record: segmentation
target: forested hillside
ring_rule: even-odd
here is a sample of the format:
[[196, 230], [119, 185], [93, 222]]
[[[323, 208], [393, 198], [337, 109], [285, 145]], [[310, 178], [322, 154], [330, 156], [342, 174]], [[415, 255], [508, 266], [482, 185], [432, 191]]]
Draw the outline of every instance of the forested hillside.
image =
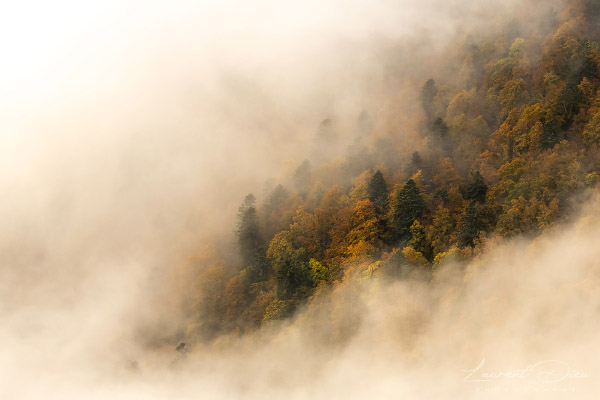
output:
[[[466, 35], [445, 48], [445, 65], [439, 65], [439, 73], [414, 84], [415, 98], [419, 99], [418, 111], [406, 116], [414, 128], [385, 133], [368, 110], [357, 116], [355, 128], [346, 132], [338, 128], [334, 119], [324, 119], [315, 132], [315, 152], [302, 162], [286, 183], [272, 185], [263, 197], [261, 187], [241, 200], [235, 230], [240, 262], [226, 262], [213, 245], [198, 250], [181, 269], [182, 279], [191, 283], [185, 307], [188, 341], [214, 338], [222, 334], [249, 332], [272, 320], [288, 318], [316, 294], [349, 279], [401, 278], [416, 274], [429, 277], [444, 263], [471, 259], [482, 251], [488, 241], [525, 235], [532, 236], [569, 219], [579, 202], [595, 190], [600, 172], [600, 1], [579, 0], [570, 2], [564, 9], [544, 10], [543, 25], [525, 31], [510, 21], [489, 35]], [[343, 157], [330, 157], [325, 150], [336, 147], [338, 142], [351, 143]]]

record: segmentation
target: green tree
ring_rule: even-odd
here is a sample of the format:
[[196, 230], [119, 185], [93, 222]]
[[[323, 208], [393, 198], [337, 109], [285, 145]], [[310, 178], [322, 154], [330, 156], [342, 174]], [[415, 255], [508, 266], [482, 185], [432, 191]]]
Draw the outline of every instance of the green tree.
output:
[[252, 265], [264, 250], [264, 244], [260, 232], [258, 219], [255, 204], [255, 198], [253, 194], [248, 194], [240, 206], [238, 210], [237, 236], [239, 249], [244, 265], [248, 266]]
[[542, 134], [540, 140], [542, 148], [545, 149], [551, 148], [562, 140], [562, 135], [559, 123], [554, 119], [549, 119], [544, 122]]
[[475, 172], [476, 173], [471, 173], [471, 177], [464, 186], [461, 191], [463, 196], [466, 200], [476, 201], [482, 204], [485, 202], [487, 193], [488, 187], [484, 180], [479, 171]]
[[433, 123], [430, 128], [430, 131], [435, 141], [441, 141], [446, 139], [448, 135], [449, 128], [445, 122], [442, 118], [437, 118]]
[[296, 214], [293, 219], [293, 222], [290, 226], [290, 230], [295, 248], [303, 248], [306, 250], [308, 257], [318, 257], [322, 256], [321, 239], [319, 236], [319, 225], [317, 217], [313, 214], [307, 211], [301, 206], [296, 210]]
[[311, 276], [312, 282], [314, 287], [318, 286], [322, 281], [328, 282], [330, 280], [331, 276], [329, 269], [320, 262], [312, 258], [309, 261], [309, 267], [311, 272]]
[[393, 233], [394, 241], [407, 240], [410, 236], [410, 228], [414, 221], [422, 215], [426, 208], [426, 204], [423, 198], [421, 197], [420, 192], [414, 180], [409, 179], [402, 188], [401, 190], [397, 191], [395, 198], [395, 204], [393, 205], [392, 212], [391, 226]]
[[438, 92], [434, 79], [429, 79], [422, 88], [420, 98], [422, 107], [425, 112], [428, 121], [432, 120], [434, 115], [434, 99]]
[[303, 287], [310, 287], [312, 283], [310, 272], [307, 264], [306, 253], [304, 249], [294, 249], [292, 242], [292, 235], [290, 231], [280, 231], [272, 240], [267, 251], [267, 256], [271, 260], [277, 281], [277, 294], [279, 299], [288, 299], [292, 297]]
[[459, 228], [458, 239], [458, 243], [460, 248], [474, 245], [474, 240], [479, 237], [479, 232], [483, 229], [483, 225], [481, 222], [481, 218], [477, 203], [472, 200], [466, 208]]
[[295, 187], [299, 194], [305, 197], [308, 193], [310, 188], [311, 176], [311, 166], [309, 160], [304, 160], [296, 170], [293, 177]]
[[387, 210], [388, 204], [388, 198], [389, 194], [387, 182], [385, 180], [380, 170], [377, 170], [370, 180], [367, 189], [369, 198], [375, 207], [377, 212], [380, 214], [384, 214]]
[[436, 148], [441, 149], [445, 154], [449, 153], [450, 149], [450, 144], [448, 138], [449, 129], [445, 121], [441, 118], [437, 118], [431, 125], [429, 129], [430, 141], [430, 145]]
[[265, 250], [261, 247], [256, 253], [251, 263], [247, 268], [247, 279], [249, 284], [266, 281], [270, 276], [272, 271], [271, 266], [266, 257]]
[[408, 174], [411, 175], [415, 174], [418, 170], [422, 170], [423, 168], [423, 163], [422, 158], [418, 152], [419, 151], [414, 151], [416, 152], [413, 152], [411, 157], [411, 161], [408, 166], [407, 169]]
[[432, 251], [431, 245], [427, 239], [424, 227], [420, 223], [418, 219], [416, 219], [410, 227], [411, 239], [408, 244], [411, 247], [416, 251], [420, 253], [429, 261], [431, 261], [433, 256]]

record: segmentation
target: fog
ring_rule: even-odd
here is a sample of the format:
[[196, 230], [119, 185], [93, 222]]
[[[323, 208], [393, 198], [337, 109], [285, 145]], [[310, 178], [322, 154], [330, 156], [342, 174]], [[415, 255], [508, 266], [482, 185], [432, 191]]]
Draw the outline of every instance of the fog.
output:
[[[321, 121], [329, 117], [344, 131], [365, 109], [375, 120], [375, 130], [403, 135], [402, 113], [416, 112], [416, 88], [433, 73], [447, 43], [467, 31], [478, 32], [493, 22], [535, 9], [536, 2], [442, 2], [437, 0], [300, 2], [162, 1], [108, 1], [95, 4], [70, 1], [51, 3], [28, 1], [0, 6], [0, 42], [4, 51], [0, 72], [0, 314], [0, 397], [9, 399], [72, 398], [504, 398], [512, 396], [550, 398], [592, 398], [599, 388], [594, 378], [599, 366], [589, 353], [598, 343], [600, 297], [597, 291], [599, 255], [595, 240], [600, 231], [592, 203], [572, 225], [538, 238], [489, 245], [485, 253], [467, 265], [452, 264], [437, 272], [432, 284], [416, 279], [397, 282], [348, 281], [330, 292], [325, 290], [292, 320], [275, 324], [243, 337], [225, 337], [212, 344], [199, 344], [185, 357], [168, 344], [149, 350], [148, 338], [167, 336], [180, 324], [177, 306], [180, 295], [164, 282], [179, 262], [210, 241], [226, 252], [231, 251], [237, 206], [249, 191], [261, 196], [266, 180], [284, 181], [314, 150], [312, 141]], [[558, 371], [548, 380], [557, 379], [567, 364], [574, 375], [551, 383], [531, 372], [527, 378], [494, 378], [489, 382], [465, 382], [467, 375], [485, 359], [484, 372], [507, 372], [548, 360], [559, 360], [533, 367], [536, 372]], [[327, 159], [341, 156], [349, 142], [328, 150]]]

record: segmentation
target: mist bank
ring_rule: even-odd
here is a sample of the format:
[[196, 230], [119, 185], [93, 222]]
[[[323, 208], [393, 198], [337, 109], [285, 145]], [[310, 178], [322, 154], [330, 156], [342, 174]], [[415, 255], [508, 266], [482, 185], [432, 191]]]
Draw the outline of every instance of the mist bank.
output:
[[[396, 280], [353, 278], [331, 289], [323, 289], [294, 319], [265, 326], [251, 335], [224, 337], [208, 346], [201, 343], [182, 353], [169, 346], [153, 352], [129, 339], [115, 337], [117, 323], [126, 324], [127, 318], [114, 320], [119, 313], [107, 303], [97, 304], [81, 303], [54, 313], [39, 307], [4, 320], [2, 336], [3, 393], [21, 398], [165, 398], [280, 398], [352, 398], [400, 396], [411, 398], [455, 397], [478, 398], [532, 397], [593, 399], [598, 389], [598, 361], [589, 355], [598, 338], [600, 297], [596, 289], [600, 278], [596, 238], [600, 231], [600, 221], [594, 216], [599, 203], [593, 202], [574, 223], [531, 240], [519, 239], [489, 243], [485, 251], [467, 264], [447, 262], [436, 270], [431, 281], [416, 277]], [[113, 297], [119, 310], [129, 293]], [[113, 278], [111, 287], [118, 292]]]

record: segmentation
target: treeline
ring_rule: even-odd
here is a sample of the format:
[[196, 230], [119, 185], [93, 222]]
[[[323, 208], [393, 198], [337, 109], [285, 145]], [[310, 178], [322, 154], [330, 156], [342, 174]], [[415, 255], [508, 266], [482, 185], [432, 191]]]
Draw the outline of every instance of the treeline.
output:
[[[419, 125], [414, 138], [404, 138], [403, 147], [415, 143], [411, 157], [395, 157], [392, 138], [380, 138], [371, 148], [361, 145], [360, 139], [378, 134], [365, 112], [358, 118], [355, 142], [344, 161], [303, 162], [294, 173], [290, 187], [275, 186], [259, 206], [254, 195], [248, 194], [239, 208], [236, 232], [241, 264], [232, 270], [223, 263], [213, 249], [200, 258], [203, 265], [196, 282], [195, 301], [190, 302], [188, 336], [210, 338], [219, 334], [253, 329], [270, 320], [285, 318], [317, 292], [352, 276], [367, 279], [382, 273], [393, 278], [416, 272], [429, 273], [448, 259], [467, 259], [477, 253], [489, 238], [537, 233], [566, 217], [578, 199], [596, 186], [600, 169], [600, 59], [599, 30], [600, 1], [579, 0], [544, 21], [551, 34], [522, 37], [512, 28], [500, 36], [476, 39], [470, 36], [457, 45], [448, 69], [457, 71], [458, 83], [429, 79], [421, 83]], [[315, 140], [331, 141], [332, 121], [325, 120]]]

